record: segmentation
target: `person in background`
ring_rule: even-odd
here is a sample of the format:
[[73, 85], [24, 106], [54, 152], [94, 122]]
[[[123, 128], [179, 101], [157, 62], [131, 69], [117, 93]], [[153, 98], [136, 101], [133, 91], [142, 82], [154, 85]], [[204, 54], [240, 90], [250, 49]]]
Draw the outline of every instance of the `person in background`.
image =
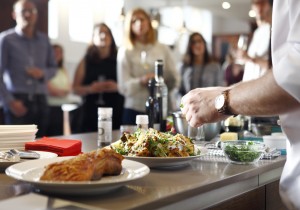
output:
[[82, 118], [82, 126], [83, 132], [97, 131], [97, 120], [98, 116], [97, 111], [98, 107], [113, 107], [113, 129], [119, 129], [121, 122], [124, 100], [123, 96], [118, 93], [117, 82], [117, 70], [116, 64], [117, 48], [110, 28], [105, 23], [100, 23], [94, 26], [92, 43], [88, 48], [84, 57], [80, 62], [76, 70], [73, 86], [74, 93], [83, 97], [83, 103], [81, 108]]
[[117, 60], [118, 62], [118, 84], [119, 91], [125, 98], [124, 113], [122, 121], [123, 124], [128, 124], [135, 125], [136, 114], [145, 114], [145, 102], [149, 96], [148, 87], [148, 81], [154, 77], [154, 64], [157, 59], [162, 59], [164, 63], [164, 79], [169, 92], [174, 88], [179, 86], [180, 78], [176, 70], [175, 62], [172, 56], [173, 56], [169, 47], [158, 42], [156, 36], [156, 32], [152, 26], [150, 17], [144, 9], [137, 8], [127, 13], [125, 20], [125, 41], [124, 45], [120, 47]]
[[4, 119], [3, 106], [2, 102], [0, 100], [0, 125], [3, 124], [4, 124]]
[[[255, 30], [250, 44], [247, 53], [243, 53], [242, 57], [245, 62], [244, 70], [243, 81], [246, 81], [260, 77], [268, 71], [272, 69], [271, 59], [272, 61], [271, 52], [271, 36], [270, 38], [271, 30], [272, 12], [273, 0], [252, 0], [252, 8], [255, 12], [256, 16], [255, 18], [257, 26]], [[276, 124], [278, 116], [268, 117], [264, 117], [254, 116], [250, 118], [252, 123], [263, 123]]]
[[57, 69], [53, 51], [48, 36], [36, 30], [36, 24], [38, 16], [38, 12], [34, 3], [29, 0], [19, 0], [14, 5], [12, 15], [16, 22], [16, 27], [3, 32], [0, 35], [0, 99], [3, 103], [5, 118], [5, 124], [36, 124], [38, 128], [37, 136], [40, 137], [46, 134], [47, 122], [49, 118], [48, 113], [47, 96], [47, 83], [55, 74]]
[[272, 18], [272, 8], [273, 0], [252, 0], [252, 8], [256, 14], [256, 19], [257, 27], [254, 33], [250, 44], [247, 52], [240, 51], [238, 57], [244, 61], [245, 65], [244, 70], [243, 81], [247, 81], [252, 79], [256, 79], [266, 73], [266, 71], [270, 70], [269, 65], [269, 59], [271, 59], [269, 55], [270, 47], [271, 20]]
[[299, 197], [300, 191], [300, 138], [299, 140], [300, 132], [300, 82], [300, 53], [299, 49], [300, 37], [299, 23], [300, 11], [300, 1], [296, 0], [284, 1], [279, 0], [274, 2], [272, 26], [272, 55], [273, 67], [272, 71], [268, 71], [265, 75], [257, 79], [245, 82], [241, 82], [231, 87], [199, 88], [191, 91], [182, 98], [182, 111], [190, 125], [196, 127], [206, 123], [222, 120], [234, 114], [251, 115], [271, 115], [280, 114], [280, 126], [287, 137], [287, 151], [286, 162], [280, 180], [280, 194], [283, 201], [289, 209], [300, 209], [300, 201]]
[[67, 97], [71, 90], [71, 84], [67, 70], [64, 66], [64, 62], [63, 57], [64, 57], [62, 45], [54, 44], [53, 47], [55, 58], [57, 63], [58, 69], [55, 76], [48, 82], [48, 89], [49, 93], [48, 98], [48, 102], [50, 109], [50, 114], [51, 118], [49, 122], [47, 135], [52, 136], [59, 135], [63, 135], [63, 114], [61, 106], [67, 101]]
[[186, 51], [181, 69], [181, 75], [182, 79], [181, 84], [179, 91], [182, 95], [186, 94], [189, 91], [197, 87], [204, 87], [219, 86], [224, 84], [223, 75], [221, 67], [218, 63], [212, 61], [208, 51], [206, 42], [202, 35], [197, 32], [195, 32], [190, 35]]
[[224, 74], [225, 86], [230, 86], [239, 82], [242, 81], [244, 72], [244, 66], [238, 63], [236, 63], [235, 56], [233, 51], [229, 51], [226, 57], [226, 59], [228, 63], [225, 68], [224, 70]]

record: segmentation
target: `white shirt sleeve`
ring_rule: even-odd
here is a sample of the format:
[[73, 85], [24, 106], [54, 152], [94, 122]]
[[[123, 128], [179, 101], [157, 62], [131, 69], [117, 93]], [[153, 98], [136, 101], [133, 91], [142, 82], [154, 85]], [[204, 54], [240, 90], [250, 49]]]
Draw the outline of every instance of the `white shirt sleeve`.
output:
[[274, 3], [273, 12], [272, 54], [273, 64], [273, 70], [275, 79], [279, 86], [280, 86], [286, 91], [300, 102], [300, 85], [299, 87], [300, 79], [300, 8], [300, 0], [280, 1]]
[[140, 87], [140, 83], [139, 78], [130, 76], [133, 74], [131, 72], [133, 68], [130, 64], [130, 58], [128, 58], [127, 51], [125, 48], [121, 47], [118, 52], [117, 59], [117, 73], [118, 89], [121, 94], [127, 96], [134, 95], [139, 91]]

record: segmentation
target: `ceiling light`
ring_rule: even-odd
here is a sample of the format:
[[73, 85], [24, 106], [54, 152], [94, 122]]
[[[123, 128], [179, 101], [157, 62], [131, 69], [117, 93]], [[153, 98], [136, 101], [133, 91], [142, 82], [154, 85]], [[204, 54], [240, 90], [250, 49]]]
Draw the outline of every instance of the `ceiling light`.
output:
[[231, 6], [229, 2], [223, 2], [222, 4], [222, 8], [225, 9], [229, 9]]
[[248, 14], [249, 16], [249, 17], [253, 18], [256, 17], [256, 14], [254, 10], [250, 10]]

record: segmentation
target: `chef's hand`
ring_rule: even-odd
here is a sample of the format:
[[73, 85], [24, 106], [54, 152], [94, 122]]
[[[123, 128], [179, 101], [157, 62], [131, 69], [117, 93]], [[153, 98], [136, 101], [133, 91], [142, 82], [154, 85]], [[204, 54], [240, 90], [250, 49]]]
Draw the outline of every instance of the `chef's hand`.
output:
[[181, 108], [182, 112], [185, 116], [188, 123], [193, 127], [198, 127], [206, 123], [217, 122], [226, 119], [228, 116], [223, 115], [217, 112], [215, 108], [215, 98], [223, 92], [227, 87], [210, 87], [208, 88], [197, 88], [192, 90], [182, 97], [181, 102]]
[[10, 109], [13, 114], [17, 117], [21, 117], [25, 115], [26, 114], [28, 110], [27, 109], [24, 105], [22, 101], [18, 100], [14, 100], [12, 101], [11, 101], [9, 105], [10, 105]]

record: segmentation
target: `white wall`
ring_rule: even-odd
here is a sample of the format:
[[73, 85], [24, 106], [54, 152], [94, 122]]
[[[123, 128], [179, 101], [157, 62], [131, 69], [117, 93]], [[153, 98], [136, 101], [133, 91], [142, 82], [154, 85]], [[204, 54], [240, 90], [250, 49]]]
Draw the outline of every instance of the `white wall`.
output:
[[[52, 43], [57, 43], [61, 44], [64, 48], [65, 61], [65, 65], [69, 72], [72, 79], [77, 65], [84, 55], [92, 36], [92, 29], [94, 24], [101, 22], [105, 22], [110, 28], [114, 29], [112, 31], [116, 40], [116, 42], [120, 42], [120, 36], [122, 36], [119, 32], [123, 26], [118, 24], [119, 20], [118, 20], [121, 9], [123, 5], [123, 0], [115, 0], [113, 5], [110, 0], [52, 0], [48, 1], [54, 6], [57, 11], [58, 19], [57, 17], [58, 22], [49, 24], [49, 26], [57, 24], [58, 28], [58, 32], [57, 37], [51, 37], [51, 29], [49, 28], [50, 39]], [[81, 8], [75, 16], [77, 16], [75, 20], [79, 23], [74, 25], [78, 28], [78, 35], [84, 35], [89, 37], [85, 42], [72, 40], [69, 33], [70, 20], [69, 18], [71, 9], [76, 2], [84, 6], [85, 8]], [[88, 21], [84, 22], [88, 15], [84, 14], [85, 9], [86, 10], [91, 13], [91, 18], [92, 24]], [[49, 13], [49, 21], [53, 20], [50, 15], [52, 13]], [[89, 24], [89, 27], [86, 27], [86, 24]], [[89, 35], [85, 35], [86, 32]], [[82, 21], [84, 23], [80, 23]]]
[[217, 16], [214, 16], [213, 18], [212, 31], [213, 31], [212, 33], [216, 35], [217, 34], [240, 34], [249, 33], [250, 31], [250, 27], [249, 23], [241, 20], [226, 18], [221, 17]]

